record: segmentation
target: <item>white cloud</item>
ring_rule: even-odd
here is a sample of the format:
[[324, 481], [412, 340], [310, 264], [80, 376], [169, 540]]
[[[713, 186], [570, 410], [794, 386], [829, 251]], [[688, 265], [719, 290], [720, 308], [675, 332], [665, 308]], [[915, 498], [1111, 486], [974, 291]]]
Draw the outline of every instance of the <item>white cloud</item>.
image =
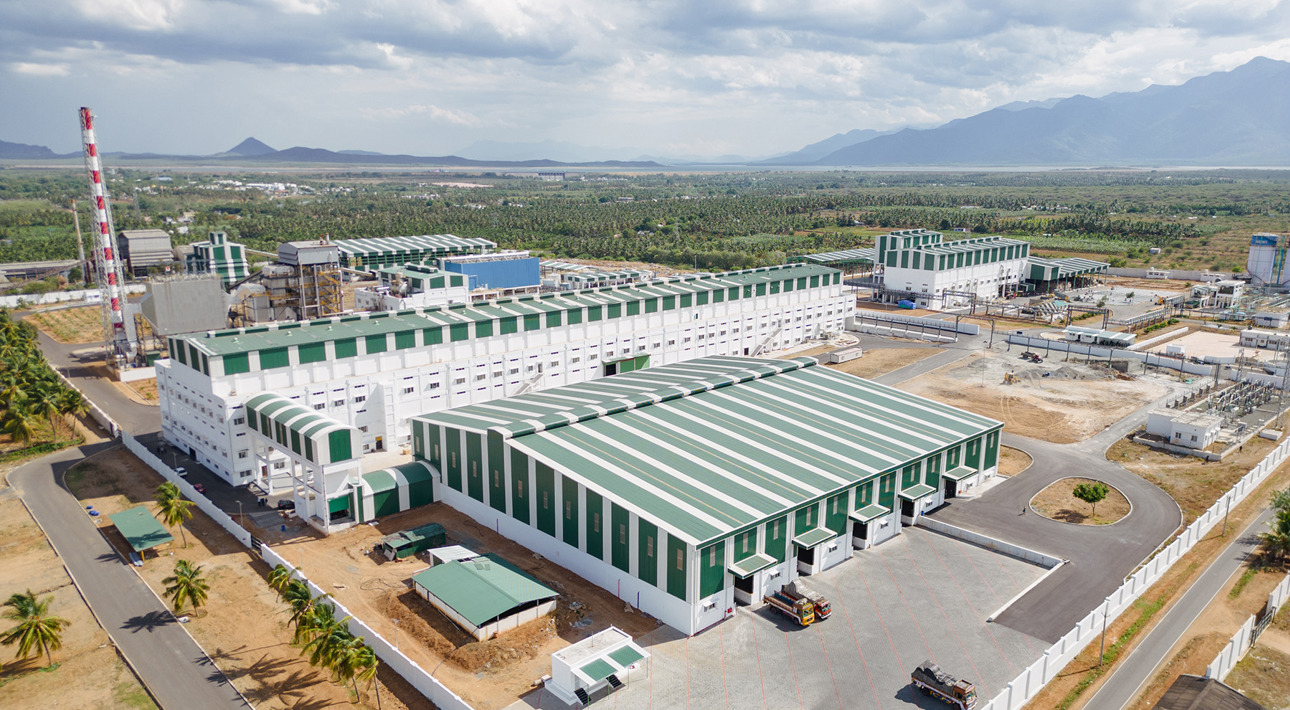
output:
[[480, 125], [480, 120], [475, 116], [469, 113], [445, 109], [432, 105], [417, 104], [401, 107], [390, 107], [377, 109], [365, 108], [360, 113], [367, 117], [375, 119], [404, 119], [417, 116], [426, 116], [434, 120], [438, 120], [461, 126], [475, 126]]
[[43, 77], [68, 76], [69, 68], [67, 64], [48, 64], [24, 62], [14, 62], [9, 65], [12, 71], [16, 73], [30, 76]]

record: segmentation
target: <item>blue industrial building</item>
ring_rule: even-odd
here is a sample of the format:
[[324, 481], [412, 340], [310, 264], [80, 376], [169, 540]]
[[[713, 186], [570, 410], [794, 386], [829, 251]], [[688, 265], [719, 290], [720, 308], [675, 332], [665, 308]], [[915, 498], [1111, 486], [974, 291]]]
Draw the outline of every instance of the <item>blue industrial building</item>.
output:
[[539, 258], [529, 257], [527, 252], [508, 254], [504, 252], [496, 254], [459, 256], [439, 259], [439, 267], [445, 271], [467, 275], [470, 290], [482, 289], [491, 290], [537, 287], [540, 283], [540, 271]]

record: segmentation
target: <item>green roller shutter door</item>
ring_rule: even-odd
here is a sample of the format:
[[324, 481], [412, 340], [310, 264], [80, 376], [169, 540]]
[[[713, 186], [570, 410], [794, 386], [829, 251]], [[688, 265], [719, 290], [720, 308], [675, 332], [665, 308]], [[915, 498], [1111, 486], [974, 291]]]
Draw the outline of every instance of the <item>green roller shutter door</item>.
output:
[[541, 462], [536, 462], [536, 490], [537, 526], [539, 530], [553, 537], [556, 535], [556, 513], [555, 506], [556, 502], [554, 472], [550, 467]]
[[350, 497], [348, 496], [332, 499], [328, 501], [328, 509], [330, 514], [344, 513], [350, 511]]
[[489, 505], [496, 510], [505, 513], [506, 509], [505, 460], [505, 449], [501, 435], [491, 431], [488, 435], [488, 465], [489, 487]]
[[465, 462], [468, 468], [467, 492], [469, 496], [480, 502], [484, 502], [483, 493], [483, 476], [482, 437], [478, 434], [467, 432], [466, 437], [467, 452], [465, 456]]
[[667, 568], [667, 592], [683, 601], [687, 600], [687, 572], [688, 560], [686, 559], [687, 547], [684, 541], [669, 535], [667, 556], [665, 561]]
[[511, 487], [512, 517], [526, 524], [530, 524], [529, 489], [529, 458], [521, 452], [512, 449], [510, 453], [511, 457]]
[[644, 520], [638, 520], [638, 532], [637, 536], [638, 546], [638, 578], [647, 583], [653, 585], [657, 585], [658, 557], [658, 531], [655, 525]]
[[630, 513], [625, 509], [611, 502], [611, 560], [613, 565], [624, 572], [630, 572]]

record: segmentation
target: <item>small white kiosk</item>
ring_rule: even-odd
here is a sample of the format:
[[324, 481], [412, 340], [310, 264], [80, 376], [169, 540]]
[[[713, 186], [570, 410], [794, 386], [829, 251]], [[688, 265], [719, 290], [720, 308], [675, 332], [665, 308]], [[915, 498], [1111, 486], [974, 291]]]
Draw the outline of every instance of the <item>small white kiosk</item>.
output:
[[553, 654], [551, 675], [544, 687], [567, 705], [584, 706], [627, 684], [645, 679], [648, 675], [650, 654], [634, 643], [630, 635], [613, 626]]

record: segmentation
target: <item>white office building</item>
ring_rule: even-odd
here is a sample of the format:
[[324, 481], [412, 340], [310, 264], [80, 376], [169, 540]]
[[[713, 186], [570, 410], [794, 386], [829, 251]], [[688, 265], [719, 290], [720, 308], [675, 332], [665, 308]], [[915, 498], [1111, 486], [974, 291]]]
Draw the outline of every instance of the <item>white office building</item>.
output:
[[637, 286], [505, 298], [479, 305], [464, 304], [355, 315], [179, 336], [168, 339], [170, 358], [157, 363], [158, 389], [165, 438], [233, 484], [246, 484], [264, 475], [286, 475], [290, 462], [284, 454], [278, 460], [258, 461], [245, 420], [244, 403], [257, 394], [270, 391], [359, 431], [361, 452], [404, 448], [409, 440], [409, 417], [647, 367], [707, 356], [765, 354], [840, 330], [854, 311], [854, 296], [844, 292], [839, 271], [814, 265], [795, 264], [713, 275], [678, 277]]
[[946, 242], [941, 233], [920, 229], [897, 231], [877, 237], [877, 262], [882, 268], [884, 289], [893, 292], [903, 292], [920, 306], [935, 309], [969, 304], [973, 294], [980, 301], [1010, 295], [1019, 289], [1022, 281], [1028, 277], [1029, 242], [997, 236], [979, 237]]

